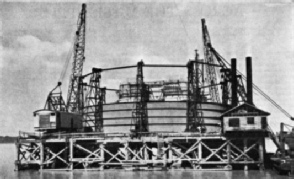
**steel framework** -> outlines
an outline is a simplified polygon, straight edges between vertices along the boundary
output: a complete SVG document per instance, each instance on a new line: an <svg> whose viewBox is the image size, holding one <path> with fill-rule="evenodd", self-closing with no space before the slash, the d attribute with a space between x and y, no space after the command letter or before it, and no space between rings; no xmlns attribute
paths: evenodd
<svg viewBox="0 0 294 179"><path fill-rule="evenodd" d="M201 71L199 63L198 54L196 50L195 60L193 61L189 61L187 65L188 71L188 82L187 111L187 115L186 132L204 132L205 130L204 126L202 125L203 121L202 117L201 106L202 99L201 92L201 85L202 87L201 80Z"/></svg>
<svg viewBox="0 0 294 179"><path fill-rule="evenodd" d="M62 93L60 88L61 84L62 83L58 82L57 86L50 92L48 96L45 104L44 109L58 111L65 111L66 109L65 103L62 97ZM58 92L54 92L58 87L60 91Z"/></svg>
<svg viewBox="0 0 294 179"><path fill-rule="evenodd" d="M222 69L229 70L231 69L228 67L229 63L213 48L209 34L207 27L205 23L205 19L201 19L202 25L202 31L204 47L204 51L205 59L207 63L214 64L218 62ZM216 102L220 102L219 94L218 90L217 85L216 69L211 65L207 65L206 68L206 73L209 81L210 87L210 92L212 100L212 101ZM239 98L240 98L239 101L246 102L247 100L245 88L242 80L242 76L238 75L238 85L237 89ZM228 94L225 90L225 94L221 93L225 96L222 96L222 102L223 104L228 102L228 98L229 100L231 98L227 96ZM226 90L230 91L230 84L226 85L228 86L223 86ZM226 81L222 81L225 82L221 84L225 85Z"/></svg>
<svg viewBox="0 0 294 179"><path fill-rule="evenodd" d="M231 71L230 69L226 69L222 68L220 71L222 74L222 79L221 83L222 87L222 104L227 105L231 104L230 103L231 95L230 85L231 87Z"/></svg>
<svg viewBox="0 0 294 179"><path fill-rule="evenodd" d="M141 138L130 138L129 134L105 134L101 133L89 134L83 134L77 134L73 135L57 134L49 139L41 138L37 140L30 140L27 138L21 138L16 142L17 152L16 169L19 170L34 166L41 169L53 169L74 170L72 169L102 170L106 168L122 168L128 170L138 169L147 170L161 170L187 168L195 170L203 170L207 169L220 170L231 170L235 167L241 166L247 171L249 166L257 167L264 169L264 137L254 137L232 138L217 135L195 136L182 133L172 134L150 134L144 133Z"/></svg>
<svg viewBox="0 0 294 179"><path fill-rule="evenodd" d="M141 61L142 62L138 62L137 67L136 90L137 88L136 97L136 105L135 109L132 114L134 121L135 128L133 132L137 133L140 132L147 132L148 130L148 120L147 103L149 99L149 97L148 86L144 83L143 78L143 67L144 63Z"/></svg>
<svg viewBox="0 0 294 179"><path fill-rule="evenodd" d="M85 99L84 98L85 104L85 106L83 107L84 125L87 129L85 130L90 129L90 131L101 132L103 131L103 105L105 102L105 93L106 89L100 87L101 69L94 69L93 72L90 77L89 84L87 84L83 83L83 88L86 92Z"/></svg>

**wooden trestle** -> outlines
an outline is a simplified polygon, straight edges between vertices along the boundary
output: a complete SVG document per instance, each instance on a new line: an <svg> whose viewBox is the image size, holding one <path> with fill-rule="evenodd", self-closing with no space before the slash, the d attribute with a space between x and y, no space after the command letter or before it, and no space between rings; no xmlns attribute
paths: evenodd
<svg viewBox="0 0 294 179"><path fill-rule="evenodd" d="M15 162L16 170L32 168L44 170L45 169L52 169L75 170L73 169L101 170L113 168L132 170L167 170L171 169L216 170L230 170L241 167L245 170L251 167L263 169L264 163L264 137L254 137L230 138L217 134L206 135L194 133L155 133L157 134L148 133L142 134L141 137L133 137L128 134L117 134L86 133L82 134L72 134L54 135L49 138L44 137L36 139L30 138L21 138L16 142L17 158Z"/></svg>

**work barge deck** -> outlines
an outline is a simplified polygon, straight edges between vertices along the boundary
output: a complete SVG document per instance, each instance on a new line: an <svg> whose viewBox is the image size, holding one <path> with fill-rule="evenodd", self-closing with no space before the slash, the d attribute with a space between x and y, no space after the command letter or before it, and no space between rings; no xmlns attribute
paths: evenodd
<svg viewBox="0 0 294 179"><path fill-rule="evenodd" d="M242 169L246 170L259 168L263 170L264 164L264 137L260 136L243 137L226 137L219 134L176 133L142 133L140 138L132 136L128 133L115 133L111 134L99 133L73 133L71 134L52 134L49 136L43 136L38 139L20 138L16 143L18 157L15 164L17 170L32 168L44 170L45 169L53 169L72 170L76 169L95 170L101 170L113 168L117 169L136 170L160 170L181 169L204 170L223 170ZM27 133L21 135L28 135Z"/></svg>
<svg viewBox="0 0 294 179"><path fill-rule="evenodd" d="M135 65L107 68L93 68L91 73L83 75L82 70L84 60L85 36L85 5L83 5L76 35L73 68L67 103L62 100L61 92L56 92L61 83L49 93L46 103L45 108L34 112L34 127L36 132L21 132L16 143L17 158L15 162L16 170L28 169L53 170L74 170L78 169L91 170L117 169L134 170L165 170L180 169L203 170L264 169L265 139L269 134L267 119L268 113L257 108L253 102L252 64L251 57L246 57L247 81L247 88L246 92L242 79L246 79L237 70L237 59L231 59L231 65L213 48L204 19L202 19L202 27L204 47L204 59L200 59L196 50L195 59L189 60L187 64L145 64L142 60ZM137 68L136 81L132 83L120 84L120 89L112 89L101 86L102 73L124 69ZM187 81L182 81L177 79L151 82L144 81L143 68L177 68L187 70ZM106 91L115 92L119 99L112 103L106 103Z"/></svg>

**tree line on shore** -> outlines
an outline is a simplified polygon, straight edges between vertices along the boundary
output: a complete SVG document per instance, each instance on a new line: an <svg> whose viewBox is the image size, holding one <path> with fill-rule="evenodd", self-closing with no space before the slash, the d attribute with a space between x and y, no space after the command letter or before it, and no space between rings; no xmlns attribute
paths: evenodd
<svg viewBox="0 0 294 179"><path fill-rule="evenodd" d="M16 141L17 137L7 136L0 136L0 143L14 143Z"/></svg>

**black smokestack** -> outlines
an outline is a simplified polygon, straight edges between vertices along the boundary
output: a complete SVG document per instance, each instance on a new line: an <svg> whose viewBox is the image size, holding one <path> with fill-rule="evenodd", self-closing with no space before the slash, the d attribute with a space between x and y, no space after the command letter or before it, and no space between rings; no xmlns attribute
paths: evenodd
<svg viewBox="0 0 294 179"><path fill-rule="evenodd" d="M232 106L234 107L238 105L238 97L237 90L238 86L237 75L237 62L236 58L232 58L231 61L232 78L232 84L231 89L232 87Z"/></svg>
<svg viewBox="0 0 294 179"><path fill-rule="evenodd" d="M247 79L247 103L253 105L253 86L252 88L253 84L252 71L252 58L250 57L246 57L246 63Z"/></svg>

